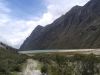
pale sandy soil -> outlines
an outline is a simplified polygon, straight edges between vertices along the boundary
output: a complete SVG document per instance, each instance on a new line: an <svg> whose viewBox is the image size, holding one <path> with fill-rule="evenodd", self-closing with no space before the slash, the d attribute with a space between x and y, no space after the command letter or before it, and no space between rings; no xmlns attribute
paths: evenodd
<svg viewBox="0 0 100 75"><path fill-rule="evenodd" d="M28 59L26 65L26 66L23 70L22 75L41 75L40 68L40 63L37 61L30 59Z"/></svg>

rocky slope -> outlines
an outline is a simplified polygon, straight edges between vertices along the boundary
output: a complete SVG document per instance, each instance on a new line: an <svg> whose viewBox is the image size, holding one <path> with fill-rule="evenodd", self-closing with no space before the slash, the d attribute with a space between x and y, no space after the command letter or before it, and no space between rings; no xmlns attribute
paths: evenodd
<svg viewBox="0 0 100 75"><path fill-rule="evenodd" d="M90 0L88 3L83 6L76 6L74 7L68 12L67 13L56 20L51 24L46 26L47 27L37 26L35 30L33 30L32 34L26 39L20 49L23 50L27 50L32 49L36 50L41 49L67 49L84 48L100 48L100 41L99 43L100 39L100 0Z"/></svg>

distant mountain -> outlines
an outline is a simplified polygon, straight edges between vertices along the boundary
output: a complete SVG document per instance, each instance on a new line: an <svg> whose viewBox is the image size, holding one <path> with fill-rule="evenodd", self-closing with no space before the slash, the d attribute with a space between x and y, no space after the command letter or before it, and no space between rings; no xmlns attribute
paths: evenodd
<svg viewBox="0 0 100 75"><path fill-rule="evenodd" d="M8 46L8 45L1 42L0 43L0 49L3 49L15 52L19 51L18 50L12 47Z"/></svg>
<svg viewBox="0 0 100 75"><path fill-rule="evenodd" d="M67 13L56 20L51 24L50 24L45 27L40 26L40 25L35 28L31 34L24 42L20 48L20 49L25 50L31 50L48 49L69 49L86 48L100 48L100 0L90 0L88 3L83 6L76 6L74 7L68 12Z"/></svg>

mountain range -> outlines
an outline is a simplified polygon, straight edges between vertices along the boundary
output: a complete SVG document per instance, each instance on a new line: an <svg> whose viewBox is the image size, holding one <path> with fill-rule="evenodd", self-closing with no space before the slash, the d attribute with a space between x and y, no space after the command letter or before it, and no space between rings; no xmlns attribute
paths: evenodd
<svg viewBox="0 0 100 75"><path fill-rule="evenodd" d="M44 27L43 27L40 25L37 26L33 31L29 37L27 37L27 38L24 42L20 48L22 50L34 50L51 49L75 49L92 48L100 48L100 0L91 0L83 6L77 6L79 5L74 6L71 10L64 15L63 15L57 19L52 23Z"/></svg>

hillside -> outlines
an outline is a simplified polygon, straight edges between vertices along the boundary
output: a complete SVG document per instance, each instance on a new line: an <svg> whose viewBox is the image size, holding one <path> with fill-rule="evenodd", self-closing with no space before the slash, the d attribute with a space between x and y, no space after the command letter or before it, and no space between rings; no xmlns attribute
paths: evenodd
<svg viewBox="0 0 100 75"><path fill-rule="evenodd" d="M22 63L24 63L26 59L26 55L22 55L17 53L16 49L9 47L6 45L2 43L0 43L0 75L14 75L17 73L15 72L20 72L21 70Z"/></svg>
<svg viewBox="0 0 100 75"><path fill-rule="evenodd" d="M48 25L44 27L40 26L40 25L35 28L31 34L24 42L20 48L22 50L34 50L51 49L72 49L89 48L100 48L100 41L99 43L100 39L100 0L90 0L88 3L83 6L76 6L74 7L68 12L67 13L56 20L51 24Z"/></svg>

